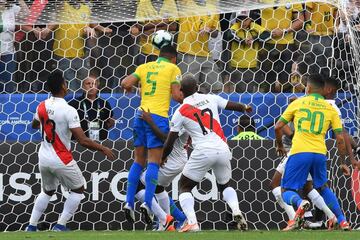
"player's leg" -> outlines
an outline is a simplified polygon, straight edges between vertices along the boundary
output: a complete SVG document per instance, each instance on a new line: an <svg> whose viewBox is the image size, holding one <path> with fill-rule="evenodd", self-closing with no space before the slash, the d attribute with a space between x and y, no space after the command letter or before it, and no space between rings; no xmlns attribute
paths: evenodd
<svg viewBox="0 0 360 240"><path fill-rule="evenodd" d="M169 195L165 188L171 184L175 177L179 175L182 171L187 161L187 155L181 156L177 156L175 159L171 154L168 158L168 160L162 168L160 168L158 178L158 185L155 192L156 198L159 204L166 213L174 217L177 222L177 226L182 226L186 219L186 217L184 214L177 206Z"/></svg>
<svg viewBox="0 0 360 240"><path fill-rule="evenodd" d="M327 159L325 155L320 154L316 154L316 160L310 171L313 178L314 188L318 189L325 202L330 208L335 215L340 226L344 230L350 230L350 227L342 211L337 198L327 185L327 172L326 163Z"/></svg>
<svg viewBox="0 0 360 240"><path fill-rule="evenodd" d="M333 212L329 209L324 200L321 196L317 190L312 187L313 185L311 174L308 178L308 180L304 188L304 195L307 195L310 200L315 206L315 207L323 212L327 217L329 219L333 220L335 216ZM321 220L321 225L317 224L317 227L321 227L322 223L322 221Z"/></svg>
<svg viewBox="0 0 360 240"><path fill-rule="evenodd" d="M68 230L66 227L67 222L70 220L76 211L82 199L84 199L84 184L85 182L81 172L77 164L72 164L59 168L55 170L54 174L59 180L62 186L63 186L67 189L71 189L70 193L65 202L62 213L61 213L57 223L53 228L54 231L64 231Z"/></svg>
<svg viewBox="0 0 360 240"><path fill-rule="evenodd" d="M146 162L146 148L145 150L146 142L146 138L144 125L144 121L137 115L134 120L133 133L134 142L135 150L135 160L131 167L129 171L128 178L126 194L126 202L123 208L125 215L126 219L131 222L135 220L134 216L135 216L133 211L134 207L134 203L135 197L136 192L140 178L142 172Z"/></svg>
<svg viewBox="0 0 360 240"><path fill-rule="evenodd" d="M57 188L59 184L59 183L56 177L52 174L51 173L49 168L47 167L39 166L41 177L42 186L42 190L41 192L37 197L34 204L31 215L30 219L29 224L26 228L25 231L37 231L37 227L39 220L45 211L52 196Z"/></svg>
<svg viewBox="0 0 360 240"><path fill-rule="evenodd" d="M288 158L284 158L280 163L276 169L276 170L272 178L270 185L272 189L272 192L275 198L278 203L285 211L288 216L288 219L291 220L295 217L295 211L293 207L292 206L285 203L281 196L282 192L280 184L281 184L281 180L285 167Z"/></svg>
<svg viewBox="0 0 360 240"><path fill-rule="evenodd" d="M158 218L161 224L159 226L158 230L168 231L172 231L175 230L173 225L174 219L174 218L165 212L154 198L153 197L152 204L152 211L157 218ZM137 192L135 196L141 203L145 203L145 184L144 186L145 181L145 177L146 171L143 173L141 177L141 181L138 186ZM147 224L152 224L153 222L153 215L151 214L143 214L144 220Z"/></svg>
<svg viewBox="0 0 360 240"><path fill-rule="evenodd" d="M194 208L194 204L195 200L191 192L194 187L201 181L209 169L212 164L204 153L198 150L194 150L191 154L189 159L187 163L186 163L179 181L179 193L180 191L179 199L180 205L187 219L180 231L180 232L199 231L200 229L197 221L196 214Z"/></svg>
<svg viewBox="0 0 360 240"><path fill-rule="evenodd" d="M297 192L298 190L303 188L305 184L313 161L311 153L299 153L290 156L285 167L285 171L283 176L281 185L284 190L282 194L283 200L288 204L293 206L297 208L294 220L288 222L288 226L284 230L286 231L295 229L298 225L299 221L302 219L305 212L310 206L310 204L307 200L303 200Z"/></svg>
<svg viewBox="0 0 360 240"><path fill-rule="evenodd" d="M230 164L231 154L229 150L225 152L221 152L214 155L214 163L212 166L213 171L216 178L217 183L218 187L218 191L222 193L223 199L228 205L232 211L233 218L237 222L237 226L239 230L247 230L248 226L244 217L239 207L239 203L237 193L233 187L229 186L229 182L231 177L231 162Z"/></svg>
<svg viewBox="0 0 360 240"><path fill-rule="evenodd" d="M145 179L145 200L146 206L144 204L145 210L151 209L152 205L152 200L154 196L158 180L158 176L160 160L163 152L163 143L154 133L149 125L145 122L146 136L148 152L148 162L146 174ZM169 119L155 114L152 114L153 121L154 121L160 130L164 133L169 133Z"/></svg>

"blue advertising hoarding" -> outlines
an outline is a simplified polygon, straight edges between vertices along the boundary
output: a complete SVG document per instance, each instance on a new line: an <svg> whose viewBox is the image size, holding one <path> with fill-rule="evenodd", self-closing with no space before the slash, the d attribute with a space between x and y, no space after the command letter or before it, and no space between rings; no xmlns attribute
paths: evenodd
<svg viewBox="0 0 360 240"><path fill-rule="evenodd" d="M49 94L0 94L0 141L15 141L24 142L41 140L40 132L31 128L31 122L36 108L40 102L48 98ZM289 100L295 94L275 94L271 93L263 94L259 93L251 94L221 94L221 96L232 101L240 102L253 105L254 110L251 115L255 122L258 134L268 139L274 139L274 134L273 126L277 119L285 109ZM132 126L135 110L140 105L140 100L139 96L132 94L101 94L100 97L108 101L112 107L116 124L109 134L109 140L117 140L119 139L128 140L132 138ZM353 135L357 135L356 111L357 107L356 97L352 94L339 94L336 102L341 110L345 128ZM236 128L238 117L242 114L223 110L225 111L221 111L220 118L226 137L230 138L236 134ZM178 105L172 101L170 115ZM71 100L69 97L65 100Z"/></svg>

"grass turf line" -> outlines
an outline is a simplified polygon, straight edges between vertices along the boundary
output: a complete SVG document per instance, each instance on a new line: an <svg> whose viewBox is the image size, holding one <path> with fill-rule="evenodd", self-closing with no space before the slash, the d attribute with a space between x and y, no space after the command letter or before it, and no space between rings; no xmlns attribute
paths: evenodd
<svg viewBox="0 0 360 240"><path fill-rule="evenodd" d="M226 240L230 239L255 240L270 240L274 239L279 240L292 240L301 239L310 240L314 239L319 240L356 240L360 239L360 231L345 232L339 231L297 231L291 232L267 231L250 231L246 232L228 231L204 231L196 233L158 232L130 231L83 231L61 232L54 232L47 231L43 232L32 233L20 232L10 232L0 233L0 239L3 240L90 240L94 239L99 240L157 240L161 239L182 240Z"/></svg>

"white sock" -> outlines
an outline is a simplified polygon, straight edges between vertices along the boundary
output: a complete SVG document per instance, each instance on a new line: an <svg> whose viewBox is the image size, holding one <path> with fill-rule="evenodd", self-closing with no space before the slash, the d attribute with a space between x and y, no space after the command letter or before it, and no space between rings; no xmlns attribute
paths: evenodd
<svg viewBox="0 0 360 240"><path fill-rule="evenodd" d="M189 224L197 224L197 220L194 208L194 198L190 192L187 192L180 194L179 199L180 204L183 211L187 218Z"/></svg>
<svg viewBox="0 0 360 240"><path fill-rule="evenodd" d="M159 221L164 225L166 223L166 219L167 215L164 211L159 205L157 201L153 198L152 203L152 211L157 218L158 216ZM143 203L145 199L145 190L143 189L139 191L135 196L139 201Z"/></svg>
<svg viewBox="0 0 360 240"><path fill-rule="evenodd" d="M43 192L41 192L36 199L34 205L31 215L29 223L30 225L37 226L39 220L46 209L51 198L52 197Z"/></svg>
<svg viewBox="0 0 360 240"><path fill-rule="evenodd" d="M231 187L227 187L227 188L223 190L222 195L223 193L223 200L228 204L232 211L233 215L236 215L242 212L240 210L239 208L239 204L237 194L235 190Z"/></svg>
<svg viewBox="0 0 360 240"><path fill-rule="evenodd" d="M324 200L321 196L316 189L311 189L313 190L309 192L307 196L308 196L312 203L318 208L324 212L329 219L333 218L335 216L333 212L329 209Z"/></svg>
<svg viewBox="0 0 360 240"><path fill-rule="evenodd" d="M168 191L163 191L163 192L156 194L155 195L158 202L158 203L163 210L164 210L166 214L170 214L170 205L169 196L167 192Z"/></svg>
<svg viewBox="0 0 360 240"><path fill-rule="evenodd" d="M272 192L275 198L278 203L285 211L288 216L289 220L291 220L295 218L295 211L292 206L289 205L284 202L281 195L281 187L279 186L272 190Z"/></svg>
<svg viewBox="0 0 360 240"><path fill-rule="evenodd" d="M71 218L74 214L78 207L81 201L84 197L84 195L79 193L71 192L68 197L64 204L63 212L61 214L59 219L57 223L65 226L66 224Z"/></svg>

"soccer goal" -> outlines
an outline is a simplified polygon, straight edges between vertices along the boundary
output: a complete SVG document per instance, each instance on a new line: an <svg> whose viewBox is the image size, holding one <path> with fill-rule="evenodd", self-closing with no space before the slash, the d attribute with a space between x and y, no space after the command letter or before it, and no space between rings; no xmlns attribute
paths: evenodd
<svg viewBox="0 0 360 240"><path fill-rule="evenodd" d="M231 184L237 190L241 209L245 214L250 229L282 229L286 224L287 218L273 197L269 183L280 160L275 153L273 126L291 99L304 95L306 74L320 72L339 78L341 85L335 100L341 111L345 129L354 137L358 137L359 119L359 63L360 5L355 1L340 0L311 2L305 1L260 0L256 1L238 0L159 0L55 1L49 0L15 1L0 1L0 58L0 231L23 230L29 220L35 197L41 191L37 154L42 138L41 133L30 127L37 104L49 97L45 83L49 73L55 69L63 70L70 89L66 101L74 100L85 127L90 128L89 122L100 119L103 129L98 140L103 141L119 155L116 161L105 160L102 155L93 153L74 143L74 157L83 173L86 183L86 193L76 214L68 225L69 229L94 230L127 230L151 228L142 221L137 210L135 225L126 222L122 209L125 194L128 171L133 160L132 126L135 110L139 106L140 98L136 92L125 94L119 86L120 81L135 70L139 64L157 59L158 50L151 45L151 36L155 29L165 29L171 33L178 48L178 65L184 74L190 72L198 79L201 91L219 94L228 99L252 105L255 110L251 115L253 130L266 140L236 141L231 140L238 132L238 119L240 115L226 111L221 112L221 122L233 154ZM214 175L210 172L194 191L196 212L202 229L236 229L229 210L218 194ZM327 142L329 150L329 184L340 199L342 208L353 228L360 228L360 173L353 168L351 177L344 177L339 170L335 146L330 133ZM67 190L59 187L48 208L39 228L46 229L57 221L59 212L67 195ZM90 77L97 80L98 96L110 105L94 104L84 110L84 81ZM168 189L174 201L178 200L178 177ZM109 117L115 120L114 126L107 125ZM171 113L177 107L172 103Z"/></svg>

